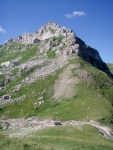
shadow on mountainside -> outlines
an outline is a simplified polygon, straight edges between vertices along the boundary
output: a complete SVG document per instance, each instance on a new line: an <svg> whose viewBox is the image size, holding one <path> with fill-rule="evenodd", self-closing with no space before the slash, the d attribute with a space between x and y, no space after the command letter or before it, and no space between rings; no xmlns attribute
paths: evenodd
<svg viewBox="0 0 113 150"><path fill-rule="evenodd" d="M79 48L78 55L79 56L89 63L93 66L102 71L106 73L109 77L113 79L113 75L108 67L105 62L104 63L100 56L97 50L93 48L90 48L92 47L86 45L84 41L83 41L79 38L77 36L76 41L76 43L79 44Z"/></svg>

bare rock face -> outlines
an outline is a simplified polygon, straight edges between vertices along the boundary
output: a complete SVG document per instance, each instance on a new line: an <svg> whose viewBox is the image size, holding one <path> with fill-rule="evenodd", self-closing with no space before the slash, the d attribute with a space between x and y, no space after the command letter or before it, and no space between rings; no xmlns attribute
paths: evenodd
<svg viewBox="0 0 113 150"><path fill-rule="evenodd" d="M104 63L99 54L97 50L88 46L79 38L77 38L76 43L80 44L79 45L78 57L79 56L83 58L83 59L91 64L95 67L106 73L111 77L113 78L113 75L110 71L106 64L107 63Z"/></svg>
<svg viewBox="0 0 113 150"><path fill-rule="evenodd" d="M39 35L40 39L44 40L45 39L50 38L54 36L56 37L63 36L72 36L75 34L72 32L73 31L69 29L64 27L61 27L57 24L53 22L48 23L45 27L44 25L39 31Z"/></svg>

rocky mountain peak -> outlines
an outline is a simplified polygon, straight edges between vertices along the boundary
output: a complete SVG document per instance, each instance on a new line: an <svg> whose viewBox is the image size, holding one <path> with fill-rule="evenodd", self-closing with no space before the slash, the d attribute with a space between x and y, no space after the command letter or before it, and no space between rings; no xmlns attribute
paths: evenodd
<svg viewBox="0 0 113 150"><path fill-rule="evenodd" d="M26 33L15 38L10 39L7 41L7 45L9 43L16 42L20 42L26 44L30 44L39 42L39 40L44 40L49 38L61 36L70 37L76 37L74 32L72 30L65 27L60 27L57 23L53 22L50 22L40 28L39 31L37 31L33 33L29 32L31 33Z"/></svg>
<svg viewBox="0 0 113 150"><path fill-rule="evenodd" d="M54 51L57 57L67 58L72 57L81 57L86 61L90 63L95 67L107 73L108 75L113 77L113 76L110 72L107 66L102 60L97 50L86 45L84 41L83 41L79 38L76 35L72 30L65 27L60 27L57 23L53 22L50 22L40 28L39 31L32 33L28 33L21 35L16 38L15 38L8 40L6 44L10 44L14 42L25 44L34 44L39 43L39 52L43 54L44 53L50 51Z"/></svg>
<svg viewBox="0 0 113 150"><path fill-rule="evenodd" d="M58 37L59 36L74 36L75 35L74 32L71 32L73 31L65 27L60 27L59 25L54 22L50 22L45 25L46 26L41 27L41 29L39 31L39 38L42 40L53 37L54 36Z"/></svg>

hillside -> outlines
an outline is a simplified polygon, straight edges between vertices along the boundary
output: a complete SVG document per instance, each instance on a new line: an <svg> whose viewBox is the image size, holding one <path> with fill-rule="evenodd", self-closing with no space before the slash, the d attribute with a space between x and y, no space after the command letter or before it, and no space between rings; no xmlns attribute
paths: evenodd
<svg viewBox="0 0 113 150"><path fill-rule="evenodd" d="M113 149L112 141L103 137L97 129L100 129L95 125L99 123L99 127L104 126L111 128L109 132L112 133L113 121L113 75L112 64L107 64L103 62L97 50L88 46L79 38L75 34L72 30L60 26L53 22L51 22L41 28L38 32L25 34L13 39L8 40L7 43L0 46L0 129L1 138L0 143L3 149L9 148L10 149L16 149L16 148L20 142L20 149L73 149L77 146L77 149L96 149L100 150L109 149ZM28 120L20 125L15 125L15 122L18 122L18 119L23 119ZM35 124L40 124L40 120L46 121L37 129ZM96 129L90 124L91 120L97 123L94 123ZM55 121L61 123L60 126L55 126ZM70 121L73 124L65 124L66 121ZM76 121L81 122L76 125L72 121ZM12 135L15 134L10 139L8 136ZM49 123L52 127L47 128ZM32 120L32 124L29 123L29 120ZM19 131L22 135L18 136ZM50 124L52 120L54 124ZM26 138L22 139L24 135Z"/></svg>
<svg viewBox="0 0 113 150"><path fill-rule="evenodd" d="M111 72L113 73L113 64L107 63L109 64L107 64Z"/></svg>

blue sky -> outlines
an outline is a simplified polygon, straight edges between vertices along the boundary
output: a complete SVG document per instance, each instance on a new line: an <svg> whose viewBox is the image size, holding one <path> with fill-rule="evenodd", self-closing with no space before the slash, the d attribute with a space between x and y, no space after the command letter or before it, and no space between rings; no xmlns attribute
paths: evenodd
<svg viewBox="0 0 113 150"><path fill-rule="evenodd" d="M7 40L10 38L17 37L17 36L25 33L26 32L31 32L38 31L41 26L44 25L49 22L53 21L57 23L61 26L64 26L70 28L75 32L77 36L83 40L86 44L96 49L97 49L100 54L100 55L105 62L113 63L113 8L113 0L0 0L0 44L2 44Z"/></svg>

